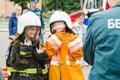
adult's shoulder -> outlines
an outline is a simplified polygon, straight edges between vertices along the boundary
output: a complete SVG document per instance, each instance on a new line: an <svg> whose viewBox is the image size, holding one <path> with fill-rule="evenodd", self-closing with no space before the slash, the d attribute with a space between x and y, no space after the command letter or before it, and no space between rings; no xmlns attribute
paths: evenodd
<svg viewBox="0 0 120 80"><path fill-rule="evenodd" d="M89 26L95 23L96 25L100 25L99 24L104 22L105 21L111 16L111 12L112 10L110 8L109 10L101 11L98 12L93 14L92 15L89 19L89 23L88 24Z"/></svg>
<svg viewBox="0 0 120 80"><path fill-rule="evenodd" d="M113 8L111 8L107 10L97 12L93 14L91 14L93 15L89 18L92 19L105 18L106 18L110 16L114 14L111 14L117 11L116 10L114 6Z"/></svg>
<svg viewBox="0 0 120 80"><path fill-rule="evenodd" d="M99 11L101 12L97 12L93 14L92 15L90 18L90 19L99 18L105 15L106 13L106 11Z"/></svg>

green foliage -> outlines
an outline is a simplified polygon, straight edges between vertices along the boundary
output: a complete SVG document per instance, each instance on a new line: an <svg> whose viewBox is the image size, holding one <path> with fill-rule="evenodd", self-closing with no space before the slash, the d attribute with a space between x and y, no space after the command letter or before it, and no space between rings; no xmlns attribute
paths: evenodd
<svg viewBox="0 0 120 80"><path fill-rule="evenodd" d="M69 13L72 11L75 11L80 9L80 0L43 0L43 11L48 11L57 10L61 10L65 11Z"/></svg>
<svg viewBox="0 0 120 80"><path fill-rule="evenodd" d="M12 1L15 3L17 3L22 6L23 9L27 9L27 3L30 1L28 0L9 0Z"/></svg>
<svg viewBox="0 0 120 80"><path fill-rule="evenodd" d="M54 10L59 10L66 11L68 13L72 13L70 12L76 11L80 9L80 1L82 0L42 0L42 2L43 6L42 4L42 9L45 13L46 12ZM27 3L30 1L28 0L9 0L11 1L15 1L13 2L17 3L23 7L23 9L27 9ZM103 0L97 0L97 4L102 5L99 3Z"/></svg>
<svg viewBox="0 0 120 80"><path fill-rule="evenodd" d="M80 9L80 3L79 5L80 1L81 0L42 0L43 4L42 9L44 10L42 11L48 12L46 11L59 10L65 11L69 13L72 11L75 11ZM28 0L9 0L12 1L15 3L17 3L22 6L23 9L27 9L27 3L30 1Z"/></svg>
<svg viewBox="0 0 120 80"><path fill-rule="evenodd" d="M48 15L44 13L43 16L45 19L49 19L50 18L49 15Z"/></svg>

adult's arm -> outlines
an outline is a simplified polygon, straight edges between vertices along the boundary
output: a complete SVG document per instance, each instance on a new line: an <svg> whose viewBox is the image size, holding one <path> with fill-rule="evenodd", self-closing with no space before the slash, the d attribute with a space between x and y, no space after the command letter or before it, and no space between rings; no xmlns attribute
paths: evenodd
<svg viewBox="0 0 120 80"><path fill-rule="evenodd" d="M94 27L94 17L91 17L89 21L89 22L87 30L87 34L85 42L83 46L83 53L84 59L88 64L93 65L94 63L94 48L95 48L94 44L94 40L93 31L92 31Z"/></svg>

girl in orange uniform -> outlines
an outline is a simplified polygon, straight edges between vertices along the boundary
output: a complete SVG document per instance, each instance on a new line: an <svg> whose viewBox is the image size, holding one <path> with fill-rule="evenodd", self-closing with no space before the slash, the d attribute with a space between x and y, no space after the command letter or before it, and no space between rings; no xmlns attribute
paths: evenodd
<svg viewBox="0 0 120 80"><path fill-rule="evenodd" d="M52 36L45 42L45 46L47 54L51 60L50 61L49 78L49 80L84 80L84 78L81 65L80 66L80 61L79 61L82 56L82 35L81 38L78 38L71 29L71 21L69 15L67 13L58 11L55 11L51 17L50 20L50 30L52 34Z"/></svg>

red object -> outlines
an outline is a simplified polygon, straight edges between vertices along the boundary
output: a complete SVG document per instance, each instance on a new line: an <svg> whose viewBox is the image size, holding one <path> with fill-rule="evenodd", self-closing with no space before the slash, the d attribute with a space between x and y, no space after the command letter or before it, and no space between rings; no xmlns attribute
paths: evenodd
<svg viewBox="0 0 120 80"><path fill-rule="evenodd" d="M76 22L76 12L74 12L69 15L71 19L72 23Z"/></svg>
<svg viewBox="0 0 120 80"><path fill-rule="evenodd" d="M6 67L2 67L2 71L5 78L8 78L8 74L7 69Z"/></svg>
<svg viewBox="0 0 120 80"><path fill-rule="evenodd" d="M2 71L7 71L7 68L6 67L2 67Z"/></svg>
<svg viewBox="0 0 120 80"><path fill-rule="evenodd" d="M3 74L5 78L8 78L8 72L7 71L3 71Z"/></svg>
<svg viewBox="0 0 120 80"><path fill-rule="evenodd" d="M108 0L107 0L106 5L106 10L112 7L110 5L108 2Z"/></svg>

